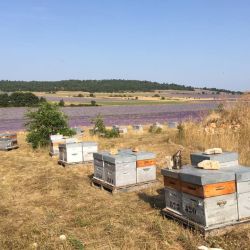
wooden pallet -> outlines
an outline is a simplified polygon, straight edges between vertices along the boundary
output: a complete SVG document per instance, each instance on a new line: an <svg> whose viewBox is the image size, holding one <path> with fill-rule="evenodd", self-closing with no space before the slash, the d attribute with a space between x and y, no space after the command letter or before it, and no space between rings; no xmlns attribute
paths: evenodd
<svg viewBox="0 0 250 250"><path fill-rule="evenodd" d="M12 150L17 149L20 147L18 146L14 146L12 147L4 148L0 148L0 151L8 151Z"/></svg>
<svg viewBox="0 0 250 250"><path fill-rule="evenodd" d="M245 219L240 221L230 222L218 225L207 227L201 225L188 219L180 213L178 213L170 209L166 208L162 209L161 214L165 217L172 219L189 228L193 230L199 231L206 239L209 236L214 236L226 234L226 233L238 228L243 228L243 226L246 228L250 228L250 218Z"/></svg>
<svg viewBox="0 0 250 250"><path fill-rule="evenodd" d="M151 187L156 185L158 182L157 180L145 182L132 184L130 185L122 186L118 187L114 186L113 185L106 182L95 177L93 177L91 181L91 185L94 187L97 187L103 190L109 191L109 192L113 194L125 192L132 192L137 191Z"/></svg>
<svg viewBox="0 0 250 250"><path fill-rule="evenodd" d="M84 165L93 164L93 161L80 162L68 163L64 161L58 160L58 164L63 166L64 167L71 166Z"/></svg>

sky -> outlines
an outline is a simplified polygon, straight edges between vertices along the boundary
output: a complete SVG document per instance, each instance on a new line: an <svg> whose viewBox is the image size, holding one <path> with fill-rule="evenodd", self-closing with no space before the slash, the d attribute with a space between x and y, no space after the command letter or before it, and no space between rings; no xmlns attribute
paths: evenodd
<svg viewBox="0 0 250 250"><path fill-rule="evenodd" d="M244 0L81 0L0 0L0 80L54 80L77 79L131 79L144 80L191 85L197 87L214 87L235 90L250 90L250 0Z"/></svg>

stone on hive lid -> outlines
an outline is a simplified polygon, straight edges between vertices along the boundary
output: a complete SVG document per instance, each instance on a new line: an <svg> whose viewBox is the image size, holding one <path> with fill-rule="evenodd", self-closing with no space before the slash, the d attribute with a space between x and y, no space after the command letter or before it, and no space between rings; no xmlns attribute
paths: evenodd
<svg viewBox="0 0 250 250"><path fill-rule="evenodd" d="M197 167L202 169L213 170L218 170L220 167L220 165L218 161L204 160L202 162L198 163Z"/></svg>
<svg viewBox="0 0 250 250"><path fill-rule="evenodd" d="M218 154L222 154L223 152L221 148L211 148L206 150L205 149L204 154L209 155Z"/></svg>

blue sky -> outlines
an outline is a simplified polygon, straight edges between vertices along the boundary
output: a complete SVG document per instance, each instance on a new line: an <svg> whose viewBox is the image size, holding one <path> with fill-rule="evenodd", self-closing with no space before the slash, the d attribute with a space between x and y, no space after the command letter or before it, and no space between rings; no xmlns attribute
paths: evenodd
<svg viewBox="0 0 250 250"><path fill-rule="evenodd" d="M250 1L236 0L138 0L27 0L0 0L0 79L19 80L50 80L73 79L129 79L150 80L162 82L172 82L196 86L203 86L242 90L250 90Z"/></svg>

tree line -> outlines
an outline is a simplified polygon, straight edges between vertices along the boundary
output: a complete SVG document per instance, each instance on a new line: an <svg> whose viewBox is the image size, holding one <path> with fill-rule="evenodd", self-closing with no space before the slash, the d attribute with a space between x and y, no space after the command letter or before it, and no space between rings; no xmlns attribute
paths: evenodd
<svg viewBox="0 0 250 250"><path fill-rule="evenodd" d="M188 90L193 92L194 88L190 86L179 85L174 83L161 83L148 81L130 80L120 80L113 79L109 80L74 80L52 81L14 81L0 80L0 90L6 92L22 91L41 92L69 91L73 91L96 92L110 92L108 93L117 92L126 92L128 91L133 92L140 91L147 92L145 91L164 90Z"/></svg>
<svg viewBox="0 0 250 250"><path fill-rule="evenodd" d="M46 99L42 97L40 98L35 95L34 94L29 92L25 93L19 92L15 92L11 94L9 94L3 93L5 94L0 94L0 107L33 107L37 106L41 103L47 102L46 101Z"/></svg>

